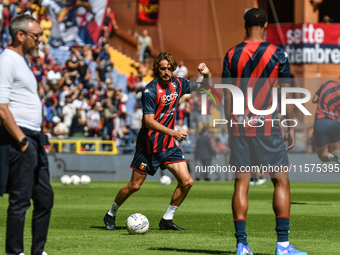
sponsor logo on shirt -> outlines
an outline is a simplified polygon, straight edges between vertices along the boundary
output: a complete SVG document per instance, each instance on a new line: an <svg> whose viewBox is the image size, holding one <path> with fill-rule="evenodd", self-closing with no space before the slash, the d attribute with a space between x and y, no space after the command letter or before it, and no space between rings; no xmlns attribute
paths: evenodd
<svg viewBox="0 0 340 255"><path fill-rule="evenodd" d="M177 99L178 95L177 92L175 92L169 95L163 95L161 99L161 101L165 104L171 104L169 103Z"/></svg>

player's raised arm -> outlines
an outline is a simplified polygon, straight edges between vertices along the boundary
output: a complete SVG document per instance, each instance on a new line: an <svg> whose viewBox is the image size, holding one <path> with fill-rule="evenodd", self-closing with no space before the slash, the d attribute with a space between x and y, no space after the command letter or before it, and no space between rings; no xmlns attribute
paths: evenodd
<svg viewBox="0 0 340 255"><path fill-rule="evenodd" d="M202 63L199 64L197 68L200 74L202 74L204 77L203 82L209 85L210 85L210 79L208 79L209 77L209 73L210 73L209 69L206 64L202 62ZM201 85L199 82L198 87L202 86ZM206 79L208 80L205 80Z"/></svg>

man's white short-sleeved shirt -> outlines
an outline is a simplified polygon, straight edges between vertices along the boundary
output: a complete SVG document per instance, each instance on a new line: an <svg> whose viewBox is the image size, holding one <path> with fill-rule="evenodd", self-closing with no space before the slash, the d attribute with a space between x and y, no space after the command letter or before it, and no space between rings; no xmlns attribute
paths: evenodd
<svg viewBox="0 0 340 255"><path fill-rule="evenodd" d="M35 131L40 131L42 122L42 104L37 92L37 82L35 77L29 66L27 61L24 57L10 49L5 49L3 53L0 56L0 104L8 104L9 109L12 114L17 125Z"/></svg>

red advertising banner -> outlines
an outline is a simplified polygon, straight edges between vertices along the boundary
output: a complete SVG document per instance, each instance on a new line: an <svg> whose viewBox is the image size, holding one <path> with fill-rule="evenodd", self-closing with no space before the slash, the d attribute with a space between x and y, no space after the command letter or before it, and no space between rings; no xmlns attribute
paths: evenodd
<svg viewBox="0 0 340 255"><path fill-rule="evenodd" d="M340 64L340 24L329 24L323 23L313 24L305 23L300 25L290 24L284 24L279 26L273 25L269 25L266 31L266 40L269 42L284 48L288 55L291 63L329 63Z"/></svg>
<svg viewBox="0 0 340 255"><path fill-rule="evenodd" d="M138 0L138 20L140 21L153 23L154 22L158 22L159 18L159 4L160 0Z"/></svg>

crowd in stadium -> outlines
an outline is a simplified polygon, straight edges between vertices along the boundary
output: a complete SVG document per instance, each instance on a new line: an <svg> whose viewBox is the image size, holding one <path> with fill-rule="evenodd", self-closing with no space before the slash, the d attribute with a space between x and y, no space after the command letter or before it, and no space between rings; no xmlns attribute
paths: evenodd
<svg viewBox="0 0 340 255"><path fill-rule="evenodd" d="M96 45L69 44L58 48L52 47L49 42L51 31L53 25L44 7L33 4L29 1L25 3L19 1L4 1L0 4L1 20L2 27L1 32L1 52L12 43L8 28L10 20L17 15L24 13L29 13L38 20L43 31L43 41L40 45L39 56L29 58L31 68L38 82L38 92L42 102L44 116L43 131L50 137L64 138L75 137L94 137L105 140L114 140L117 146L125 146L134 147L138 131L140 127L142 114L140 98L142 90L147 83L143 78L151 71L140 65L136 64L137 76L132 73L128 76L118 73L110 53L110 46L105 43L107 36L106 31L102 31L101 38ZM189 116L191 111L195 117L195 122L201 122L199 118L200 106L200 100L197 96L192 99L188 97L180 104L176 117L177 123L176 128L188 131L190 127ZM202 120L201 126L209 125L209 121ZM109 9L107 16L112 19Z"/></svg>

